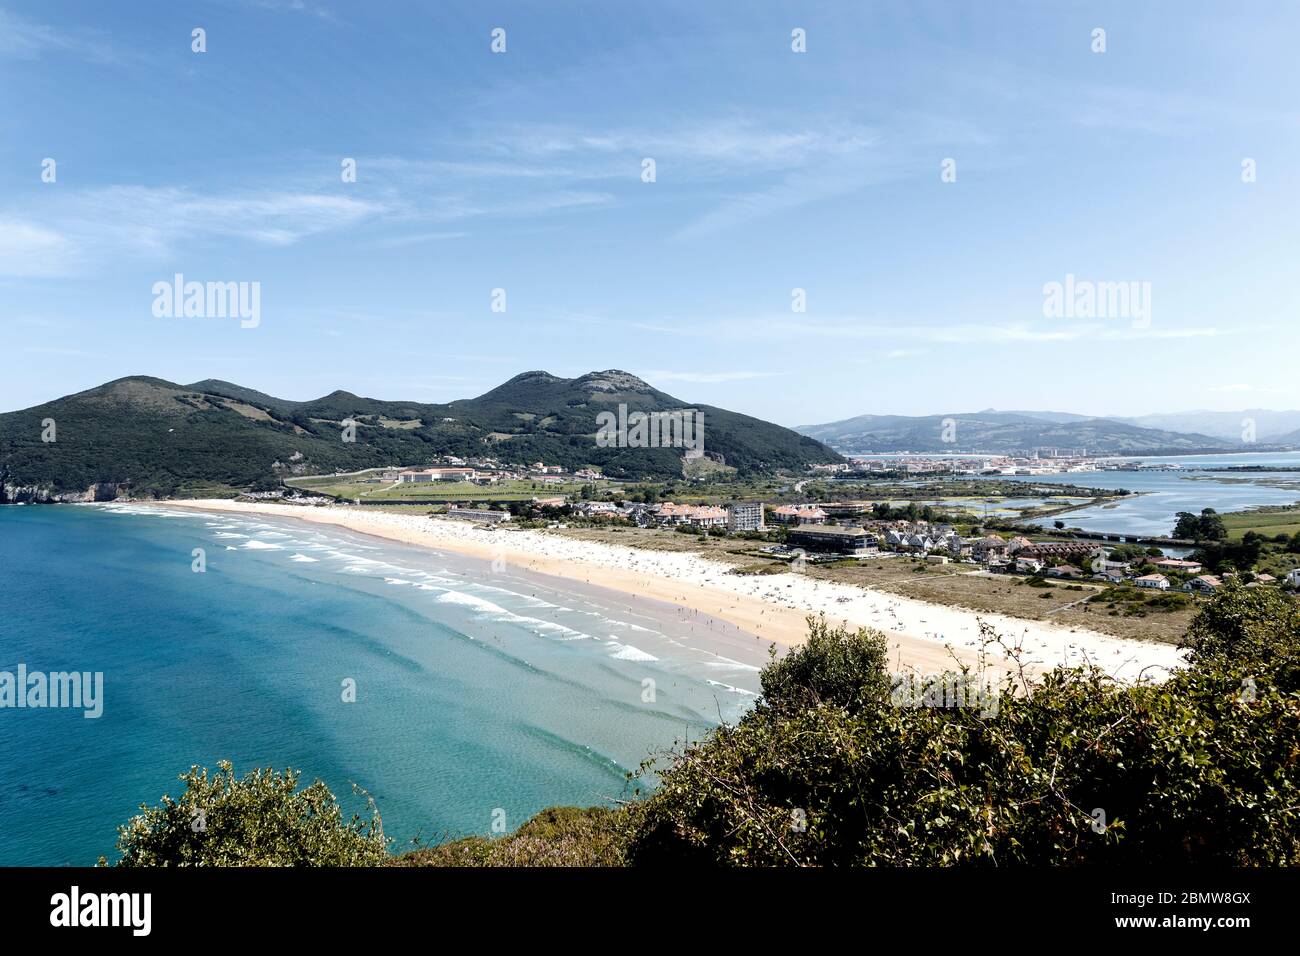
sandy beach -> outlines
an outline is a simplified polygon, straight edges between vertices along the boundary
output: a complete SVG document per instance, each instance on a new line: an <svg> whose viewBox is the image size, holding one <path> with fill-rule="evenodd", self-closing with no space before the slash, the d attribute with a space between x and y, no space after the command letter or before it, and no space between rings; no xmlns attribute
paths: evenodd
<svg viewBox="0 0 1300 956"><path fill-rule="evenodd" d="M975 665L980 644L980 620L992 626L1008 645L1018 645L1030 671L1091 661L1120 679L1133 680L1143 673L1157 679L1182 662L1177 650L1168 645L1121 639L1095 632L928 603L860 587L816 580L796 573L756 576L734 575L728 566L690 554L658 552L576 540L508 526L484 527L460 520L388 513L348 506L317 507L221 500L166 501L164 507L280 517L335 526L408 544L445 550L538 573L615 590L634 600L665 602L713 617L781 647L796 646L806 638L808 614L824 614L829 622L877 628L890 638L892 664L929 673L954 667L954 657ZM1011 664L996 646L989 651L989 662L1000 667Z"/></svg>

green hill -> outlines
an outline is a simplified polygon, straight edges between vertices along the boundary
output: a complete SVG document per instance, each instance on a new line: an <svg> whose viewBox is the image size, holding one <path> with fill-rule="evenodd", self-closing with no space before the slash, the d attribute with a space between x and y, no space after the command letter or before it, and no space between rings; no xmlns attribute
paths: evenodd
<svg viewBox="0 0 1300 956"><path fill-rule="evenodd" d="M504 463L544 462L572 469L594 464L614 478L670 478L684 474L681 448L601 448L596 444L597 415L626 403L629 412L699 409L705 425L704 453L710 461L742 476L804 470L809 463L839 461L839 456L815 440L767 422L711 406L691 405L655 389L629 373L612 370L565 380L541 371L523 373L479 397L439 405L370 399L339 390L314 401L294 402L226 382L210 380L183 385L143 376L124 378L32 408L0 415L0 501L95 495L109 499L124 489L135 495L193 494L217 486L247 489L277 487L280 477L429 462L441 455L494 458ZM356 422L356 443L342 441L344 419ZM45 420L54 420L55 442L41 441Z"/></svg>

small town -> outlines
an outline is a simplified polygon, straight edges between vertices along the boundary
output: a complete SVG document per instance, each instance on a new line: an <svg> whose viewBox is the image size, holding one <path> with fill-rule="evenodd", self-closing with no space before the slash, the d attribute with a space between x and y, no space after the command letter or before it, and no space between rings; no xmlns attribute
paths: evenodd
<svg viewBox="0 0 1300 956"><path fill-rule="evenodd" d="M1230 583L1300 590L1300 566L1275 575L1263 571L1213 570L1188 557L1177 557L1127 538L1114 542L1072 537L1059 521L1056 532L1002 525L992 529L968 513L938 514L913 508L900 514L874 501L804 501L773 503L750 500L714 500L692 503L658 500L644 486L610 481L594 469L569 470L539 461L527 465L504 463L496 459L447 456L426 467L380 469L349 477L350 488L371 487L397 497L343 498L353 504L400 505L435 501L419 488L443 488L435 514L485 525L505 524L561 530L585 526L668 530L712 537L741 537L768 542L761 553L796 566L905 557L931 566L970 565L973 570L1028 579L1130 586L1152 594L1209 595ZM1100 463L1086 458L1054 455L1040 459L981 458L960 466L973 476L1024 474L1040 460L1046 473L1094 471L1102 464L1138 469L1143 463ZM950 475L957 459L859 459L850 465L810 467L809 475L890 471L939 478ZM556 491L509 499L505 496L458 500L457 488L503 489L555 487ZM278 498L279 492L254 497Z"/></svg>

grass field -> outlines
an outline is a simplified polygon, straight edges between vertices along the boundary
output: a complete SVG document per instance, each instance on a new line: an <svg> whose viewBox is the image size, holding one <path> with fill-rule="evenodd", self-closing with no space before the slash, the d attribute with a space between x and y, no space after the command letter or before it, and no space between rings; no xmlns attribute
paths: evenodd
<svg viewBox="0 0 1300 956"><path fill-rule="evenodd" d="M564 495L576 498L585 486L593 484L598 492L609 486L609 482L586 482L572 481L559 484L528 480L505 481L492 485L480 485L464 482L403 483L399 484L350 481L345 477L332 477L325 479L292 479L285 482L290 486L349 499L393 500L506 502L511 501L528 501L535 497L543 498Z"/></svg>
<svg viewBox="0 0 1300 956"><path fill-rule="evenodd" d="M1248 531L1255 531L1267 537L1279 534L1293 535L1300 531L1300 507L1287 507L1269 508L1221 515L1231 540L1238 540Z"/></svg>

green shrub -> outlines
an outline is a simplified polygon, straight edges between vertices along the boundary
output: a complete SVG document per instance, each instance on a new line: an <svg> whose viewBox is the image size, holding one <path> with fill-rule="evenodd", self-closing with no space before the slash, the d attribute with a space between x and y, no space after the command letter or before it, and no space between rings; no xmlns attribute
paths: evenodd
<svg viewBox="0 0 1300 956"><path fill-rule="evenodd" d="M619 831L624 817L619 811L602 807L556 807L546 809L526 822L514 833L497 838L474 836L411 852L393 860L395 866L614 866L622 864L623 834Z"/></svg>
<svg viewBox="0 0 1300 956"><path fill-rule="evenodd" d="M831 628L823 617L808 616L809 635L806 643L766 666L761 675L762 697L759 708L793 712L826 704L855 710L865 700L887 698L891 682L887 671L887 642L880 632L862 629L850 634L843 628Z"/></svg>
<svg viewBox="0 0 1300 956"><path fill-rule="evenodd" d="M118 850L123 854L118 866L369 866L387 860L387 844L377 812L368 822L357 816L346 822L332 792L319 780L298 791L299 772L257 769L237 779L230 761L220 761L218 772L210 776L206 768L193 767L179 778L187 784L179 800L165 795L158 807L141 806L141 813L119 828Z"/></svg>
<svg viewBox="0 0 1300 956"><path fill-rule="evenodd" d="M778 706L761 706L677 757L650 798L636 807L626 855L631 863L742 865L1158 864L1285 865L1300 863L1300 714L1295 665L1300 636L1294 604L1253 591L1226 591L1201 612L1192 628L1192 665L1160 683L1118 684L1098 668L1057 669L1017 694L1009 683L994 716L974 708L895 707L880 693L857 691L822 672L848 674L844 660L872 661L883 637L865 632L822 634L807 657L796 651L781 663ZM879 687L884 665L864 678L868 686Z"/></svg>

